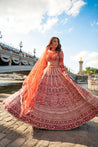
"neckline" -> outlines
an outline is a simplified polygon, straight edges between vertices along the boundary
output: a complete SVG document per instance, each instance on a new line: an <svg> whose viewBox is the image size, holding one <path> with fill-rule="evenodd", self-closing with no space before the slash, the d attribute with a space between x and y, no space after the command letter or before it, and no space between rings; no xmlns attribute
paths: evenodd
<svg viewBox="0 0 98 147"><path fill-rule="evenodd" d="M52 53L57 53L57 51L55 51L47 50Z"/></svg>

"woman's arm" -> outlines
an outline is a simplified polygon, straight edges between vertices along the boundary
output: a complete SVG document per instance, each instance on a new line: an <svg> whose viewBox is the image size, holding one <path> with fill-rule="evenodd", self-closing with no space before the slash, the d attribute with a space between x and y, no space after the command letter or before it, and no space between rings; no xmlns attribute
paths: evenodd
<svg viewBox="0 0 98 147"><path fill-rule="evenodd" d="M63 61L64 57L64 54L62 50L59 52L59 65L62 71L62 72L66 72Z"/></svg>
<svg viewBox="0 0 98 147"><path fill-rule="evenodd" d="M64 54L62 50L59 52L59 65L62 71L63 74L64 72L64 75L69 76L66 71L65 68L63 61L64 59Z"/></svg>

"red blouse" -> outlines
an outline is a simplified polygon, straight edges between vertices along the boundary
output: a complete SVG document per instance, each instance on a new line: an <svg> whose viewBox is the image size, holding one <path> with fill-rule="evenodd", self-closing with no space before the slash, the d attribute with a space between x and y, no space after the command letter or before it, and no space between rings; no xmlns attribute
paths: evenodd
<svg viewBox="0 0 98 147"><path fill-rule="evenodd" d="M64 54L62 50L58 53L59 52L54 51L56 52L53 52L49 50L46 57L47 65L49 61L50 62L56 61L59 62L59 65L63 73L64 71L66 74L66 72L63 61L64 57Z"/></svg>

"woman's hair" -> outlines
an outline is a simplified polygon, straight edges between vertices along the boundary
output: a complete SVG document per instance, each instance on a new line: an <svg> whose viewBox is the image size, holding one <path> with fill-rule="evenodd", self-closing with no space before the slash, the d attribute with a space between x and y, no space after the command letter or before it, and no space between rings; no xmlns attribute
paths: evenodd
<svg viewBox="0 0 98 147"><path fill-rule="evenodd" d="M52 37L49 42L47 46L48 48L49 46L51 51L51 45L53 40L56 39L58 40L58 45L56 49L55 50L59 52L61 51L61 46L60 41L58 37Z"/></svg>

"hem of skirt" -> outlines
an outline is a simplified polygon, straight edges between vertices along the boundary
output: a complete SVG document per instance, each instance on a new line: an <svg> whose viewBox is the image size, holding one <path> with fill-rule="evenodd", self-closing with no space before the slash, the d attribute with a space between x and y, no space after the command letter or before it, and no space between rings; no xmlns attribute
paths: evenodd
<svg viewBox="0 0 98 147"><path fill-rule="evenodd" d="M25 122L23 123L27 123L31 125L36 128L40 129L49 130L74 130L74 129L79 127L83 125L85 123L89 121L98 115L98 112L94 112L96 113L92 115L93 116L84 121L81 122L83 123L78 124L78 121L80 120L74 121L76 122L70 125L72 127L67 126L69 127L57 127L56 125L56 128L54 124L54 128L52 124L51 127L49 126L46 125L48 124L42 124L42 122L38 123L37 122L37 126L36 123L29 122L31 121L29 120L25 120L25 119L24 115L23 117L20 117L21 116L17 113L19 117L16 116L15 117L16 112L12 111L11 112L7 109L9 108L7 108L3 105L5 109L6 110L12 115L20 121ZM24 120L23 118L24 116ZM72 126L73 124L73 128ZM41 125L43 126L40 126Z"/></svg>

